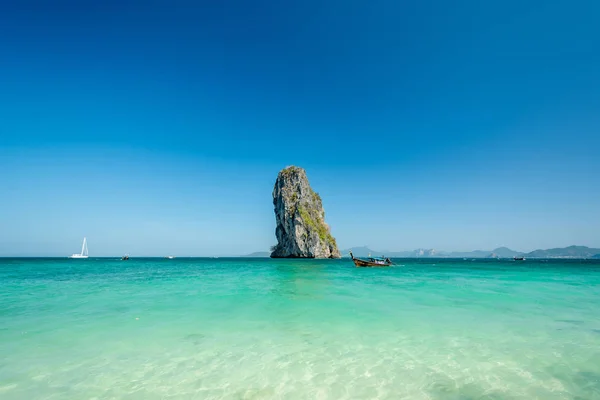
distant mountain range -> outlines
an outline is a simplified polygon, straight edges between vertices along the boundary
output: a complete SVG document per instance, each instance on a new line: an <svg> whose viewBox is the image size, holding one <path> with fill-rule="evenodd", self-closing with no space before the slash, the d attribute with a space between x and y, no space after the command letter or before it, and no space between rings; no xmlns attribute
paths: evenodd
<svg viewBox="0 0 600 400"><path fill-rule="evenodd" d="M478 250L467 252L450 252L440 251L433 249L418 249L410 251L403 251L399 252L387 251L373 250L366 246L344 249L341 253L342 257L350 257L349 253L351 250L356 257L380 256L382 255L393 258L512 258L516 256L522 256L526 258L587 258L600 259L600 249L583 246L571 246L563 248L556 248L544 250L541 249L530 252L519 252L505 247L501 247L491 250ZM241 257L270 257L270 252L255 252Z"/></svg>
<svg viewBox="0 0 600 400"><path fill-rule="evenodd" d="M250 254L242 256L240 257L244 257L253 258L251 257L261 258L270 257L271 252L255 252Z"/></svg>
<svg viewBox="0 0 600 400"><path fill-rule="evenodd" d="M342 252L342 257L348 257L351 250L356 257L366 257L370 255L376 256L383 255L393 258L424 258L428 257L451 258L511 258L517 256L522 256L526 258L600 258L600 249L585 247L587 246L571 246L563 248L556 248L544 250L537 250L530 252L519 252L505 247L501 247L491 250L478 250L467 252L446 252L433 249L417 249L412 251L394 252L373 250L365 246L347 249Z"/></svg>
<svg viewBox="0 0 600 400"><path fill-rule="evenodd" d="M594 258L600 255L600 249L595 248L591 248L584 246L571 246L564 248L556 248L544 250L536 250L531 252L526 255L526 257L535 258Z"/></svg>
<svg viewBox="0 0 600 400"><path fill-rule="evenodd" d="M433 249L418 249L411 251L407 251L397 252L373 250L365 246L361 247L355 247L342 251L342 257L349 257L349 252L352 251L355 257L366 257L370 255L383 255L394 258L420 258L433 257L456 258L484 258L488 257L511 258L522 253L503 247L488 251L478 250L467 252L446 252Z"/></svg>

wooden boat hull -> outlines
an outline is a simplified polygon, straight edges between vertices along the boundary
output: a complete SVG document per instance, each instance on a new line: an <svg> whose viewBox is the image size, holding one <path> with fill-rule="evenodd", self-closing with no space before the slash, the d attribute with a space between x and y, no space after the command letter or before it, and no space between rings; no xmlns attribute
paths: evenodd
<svg viewBox="0 0 600 400"><path fill-rule="evenodd" d="M376 258L370 258L366 260L355 258L352 252L350 252L350 256L356 267L388 267L393 265L389 258L382 259L384 258L374 259Z"/></svg>
<svg viewBox="0 0 600 400"><path fill-rule="evenodd" d="M353 261L356 267L388 267L392 265L391 263L383 263L385 264L371 262L359 259L354 258Z"/></svg>

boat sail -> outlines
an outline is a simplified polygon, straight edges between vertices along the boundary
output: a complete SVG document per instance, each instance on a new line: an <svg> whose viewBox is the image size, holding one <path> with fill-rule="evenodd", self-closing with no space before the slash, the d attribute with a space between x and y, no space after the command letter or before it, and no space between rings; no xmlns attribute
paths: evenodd
<svg viewBox="0 0 600 400"><path fill-rule="evenodd" d="M69 257L69 258L76 259L87 259L88 257L88 252L87 241L85 237L84 236L81 253L79 254L74 254L70 256Z"/></svg>

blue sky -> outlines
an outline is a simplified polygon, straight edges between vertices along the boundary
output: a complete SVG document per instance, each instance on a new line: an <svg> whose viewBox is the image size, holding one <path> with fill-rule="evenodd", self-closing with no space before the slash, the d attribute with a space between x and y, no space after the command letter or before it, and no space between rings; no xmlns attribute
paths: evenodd
<svg viewBox="0 0 600 400"><path fill-rule="evenodd" d="M488 249L505 245L520 251L577 244L600 247L600 112L600 4L595 1L371 1L308 1L296 2L127 2L4 1L0 10L0 255L64 255L77 251L85 234L92 255L237 255L266 249L275 242L271 192L278 170L292 163L306 168L313 187L322 194L329 224L341 248L366 245L376 249L404 250L422 247L450 250Z"/></svg>

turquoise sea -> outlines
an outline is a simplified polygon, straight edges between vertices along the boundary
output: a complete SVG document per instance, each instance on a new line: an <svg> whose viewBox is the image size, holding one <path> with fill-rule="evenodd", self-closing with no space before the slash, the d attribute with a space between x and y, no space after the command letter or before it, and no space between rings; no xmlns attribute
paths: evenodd
<svg viewBox="0 0 600 400"><path fill-rule="evenodd" d="M347 260L189 259L82 259L0 259L0 399L508 399L600 399L600 262L589 261L397 260L398 266L387 269L357 269Z"/></svg>

